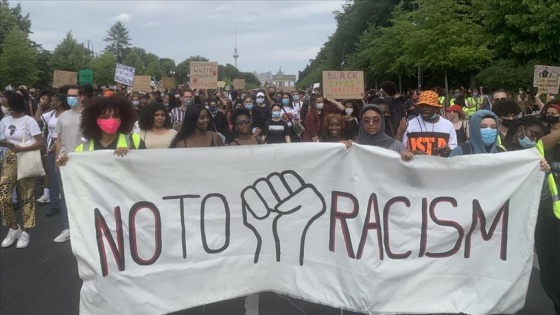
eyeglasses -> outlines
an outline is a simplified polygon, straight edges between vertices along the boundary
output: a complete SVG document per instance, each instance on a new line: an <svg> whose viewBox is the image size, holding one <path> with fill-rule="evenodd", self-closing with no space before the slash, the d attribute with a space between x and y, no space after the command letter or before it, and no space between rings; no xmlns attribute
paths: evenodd
<svg viewBox="0 0 560 315"><path fill-rule="evenodd" d="M380 117L376 117L372 118L367 117L367 118L362 119L363 124L367 125L371 125L370 124L376 125L381 123L381 119Z"/></svg>
<svg viewBox="0 0 560 315"><path fill-rule="evenodd" d="M251 120L247 119L243 120L240 120L236 121L236 125L240 126L244 125L251 124Z"/></svg>

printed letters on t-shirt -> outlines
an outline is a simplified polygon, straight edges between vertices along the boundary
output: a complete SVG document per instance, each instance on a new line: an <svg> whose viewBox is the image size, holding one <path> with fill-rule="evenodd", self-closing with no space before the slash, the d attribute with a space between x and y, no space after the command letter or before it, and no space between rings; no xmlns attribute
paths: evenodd
<svg viewBox="0 0 560 315"><path fill-rule="evenodd" d="M409 150L413 151L418 150L423 152L429 155L434 155L433 149L437 148L441 148L448 145L450 136L448 133L436 132L412 132L408 134L408 139L407 146Z"/></svg>

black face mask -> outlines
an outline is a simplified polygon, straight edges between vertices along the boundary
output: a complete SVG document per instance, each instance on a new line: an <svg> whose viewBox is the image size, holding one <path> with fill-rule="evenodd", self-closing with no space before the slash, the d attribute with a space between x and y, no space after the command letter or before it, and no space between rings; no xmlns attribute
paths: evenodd
<svg viewBox="0 0 560 315"><path fill-rule="evenodd" d="M555 124L560 122L560 117L553 116L549 115L548 114L545 118L545 122L547 122L549 124Z"/></svg>
<svg viewBox="0 0 560 315"><path fill-rule="evenodd" d="M515 121L514 119L502 119L501 125L502 125L507 128L510 128L512 126Z"/></svg>

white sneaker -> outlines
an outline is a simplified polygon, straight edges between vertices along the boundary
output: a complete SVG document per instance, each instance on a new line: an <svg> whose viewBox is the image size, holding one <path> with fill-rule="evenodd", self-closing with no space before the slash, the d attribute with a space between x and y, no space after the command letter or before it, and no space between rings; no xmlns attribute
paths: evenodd
<svg viewBox="0 0 560 315"><path fill-rule="evenodd" d="M39 203L45 204L46 203L50 203L50 199L48 195L45 195L41 196L39 199L35 200Z"/></svg>
<svg viewBox="0 0 560 315"><path fill-rule="evenodd" d="M22 233L22 230L18 224L18 229L16 230L10 228L6 237L1 244L2 247L4 248L9 247L19 238Z"/></svg>
<svg viewBox="0 0 560 315"><path fill-rule="evenodd" d="M66 241L70 239L70 230L68 229L66 229L62 231L60 235L55 238L54 241L55 242L61 243Z"/></svg>
<svg viewBox="0 0 560 315"><path fill-rule="evenodd" d="M17 243L16 248L23 248L27 247L30 241L30 237L28 233L24 231L25 232L22 232Z"/></svg>

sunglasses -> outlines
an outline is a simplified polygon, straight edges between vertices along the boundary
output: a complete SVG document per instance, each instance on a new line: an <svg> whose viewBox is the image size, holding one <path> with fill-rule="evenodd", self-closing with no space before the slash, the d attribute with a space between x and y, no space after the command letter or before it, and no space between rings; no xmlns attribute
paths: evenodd
<svg viewBox="0 0 560 315"><path fill-rule="evenodd" d="M244 125L251 124L251 120L247 119L243 119L245 120L238 120L236 121L236 125L240 126Z"/></svg>

